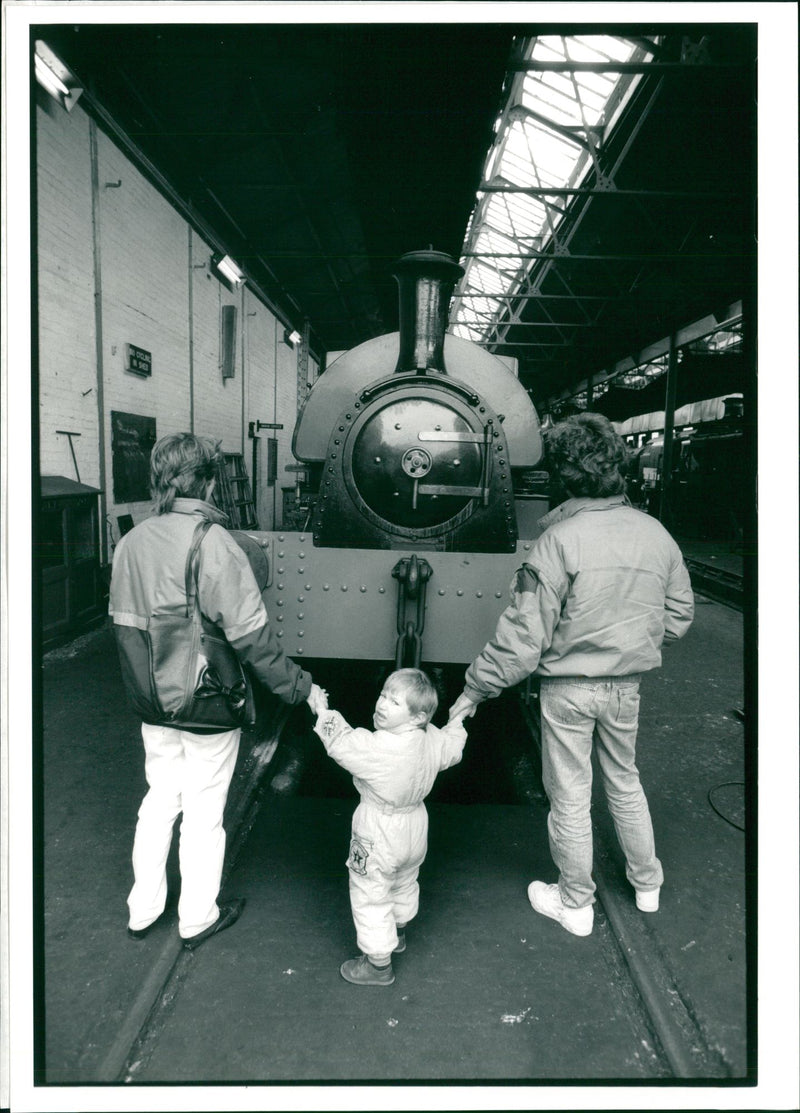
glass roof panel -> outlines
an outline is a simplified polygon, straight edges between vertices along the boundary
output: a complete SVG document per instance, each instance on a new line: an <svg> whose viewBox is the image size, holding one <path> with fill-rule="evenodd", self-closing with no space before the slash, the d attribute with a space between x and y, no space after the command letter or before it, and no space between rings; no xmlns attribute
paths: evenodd
<svg viewBox="0 0 800 1113"><path fill-rule="evenodd" d="M543 250L554 243L571 199L553 195L508 191L513 189L576 188L596 164L596 130L608 125L622 98L641 78L613 72L541 70L519 72L511 81L508 99L497 125L495 139L485 161L483 183L496 189L479 191L464 242L461 262L466 272L456 293L504 294L514 296L530 279L538 258L520 258ZM606 35L543 35L524 41L522 55L526 61L553 63L647 60L652 57L630 40ZM508 300L480 301L456 296L451 321L457 335L466 335L458 326L466 325L472 339L488 341L501 318L508 319ZM503 258L480 258L500 252L510 254Z"/></svg>

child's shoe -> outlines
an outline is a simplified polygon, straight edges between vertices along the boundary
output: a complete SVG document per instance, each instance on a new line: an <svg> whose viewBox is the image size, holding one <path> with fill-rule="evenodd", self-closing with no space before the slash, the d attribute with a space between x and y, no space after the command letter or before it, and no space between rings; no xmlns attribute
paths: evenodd
<svg viewBox="0 0 800 1113"><path fill-rule="evenodd" d="M528 888L528 897L534 910L559 922L567 931L579 936L589 936L593 928L593 908L591 904L580 908L573 908L565 905L562 900L558 884L546 884L540 881L533 881Z"/></svg>
<svg viewBox="0 0 800 1113"><path fill-rule="evenodd" d="M660 887L653 890L646 891L636 890L635 894L636 906L640 911L653 913L659 910Z"/></svg>
<svg viewBox="0 0 800 1113"><path fill-rule="evenodd" d="M357 985L372 985L387 986L392 984L396 979L390 961L386 966L378 967L371 962L368 956L363 954L357 958L346 961L340 966L340 974L349 983Z"/></svg>

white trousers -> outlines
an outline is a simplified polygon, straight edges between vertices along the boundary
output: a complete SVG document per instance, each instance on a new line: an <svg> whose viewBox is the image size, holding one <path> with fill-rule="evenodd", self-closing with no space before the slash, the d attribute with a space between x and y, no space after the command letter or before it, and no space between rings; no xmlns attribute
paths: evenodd
<svg viewBox="0 0 800 1113"><path fill-rule="evenodd" d="M236 761L241 731L237 729L206 736L176 729L141 724L145 753L145 774L149 789L140 806L132 856L134 884L128 897L129 927L139 931L159 917L165 908L167 892L166 866L176 817L182 812L179 848L181 890L178 908L179 934L186 939L208 928L219 918L217 899L220 887L226 839L222 823L227 796Z"/></svg>

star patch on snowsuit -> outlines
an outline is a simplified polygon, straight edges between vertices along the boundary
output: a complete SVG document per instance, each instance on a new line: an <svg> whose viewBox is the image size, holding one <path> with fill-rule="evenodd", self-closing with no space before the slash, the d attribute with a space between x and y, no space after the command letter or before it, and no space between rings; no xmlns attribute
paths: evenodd
<svg viewBox="0 0 800 1113"><path fill-rule="evenodd" d="M358 874L362 875L366 875L366 865L369 853L360 841L354 838L351 841L349 857L347 864L349 869Z"/></svg>

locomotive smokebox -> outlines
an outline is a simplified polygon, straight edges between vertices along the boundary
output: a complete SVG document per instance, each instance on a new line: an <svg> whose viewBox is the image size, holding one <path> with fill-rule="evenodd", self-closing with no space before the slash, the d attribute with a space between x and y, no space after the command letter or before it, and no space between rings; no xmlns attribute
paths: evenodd
<svg viewBox="0 0 800 1113"><path fill-rule="evenodd" d="M430 249L404 254L396 264L393 273L399 287L400 346L395 373L410 373L424 374L431 371L446 374L444 359L444 340L448 319L449 304L455 284L465 271L446 254Z"/></svg>
<svg viewBox="0 0 800 1113"><path fill-rule="evenodd" d="M453 288L463 270L449 255L431 249L404 254L392 269L399 291L400 333L378 337L332 359L306 401L298 421L293 445L297 458L321 463L311 522L314 548L417 550L421 552L513 552L519 537L512 468L535 464L541 454L538 419L529 397L510 368L478 345L446 333Z"/></svg>

